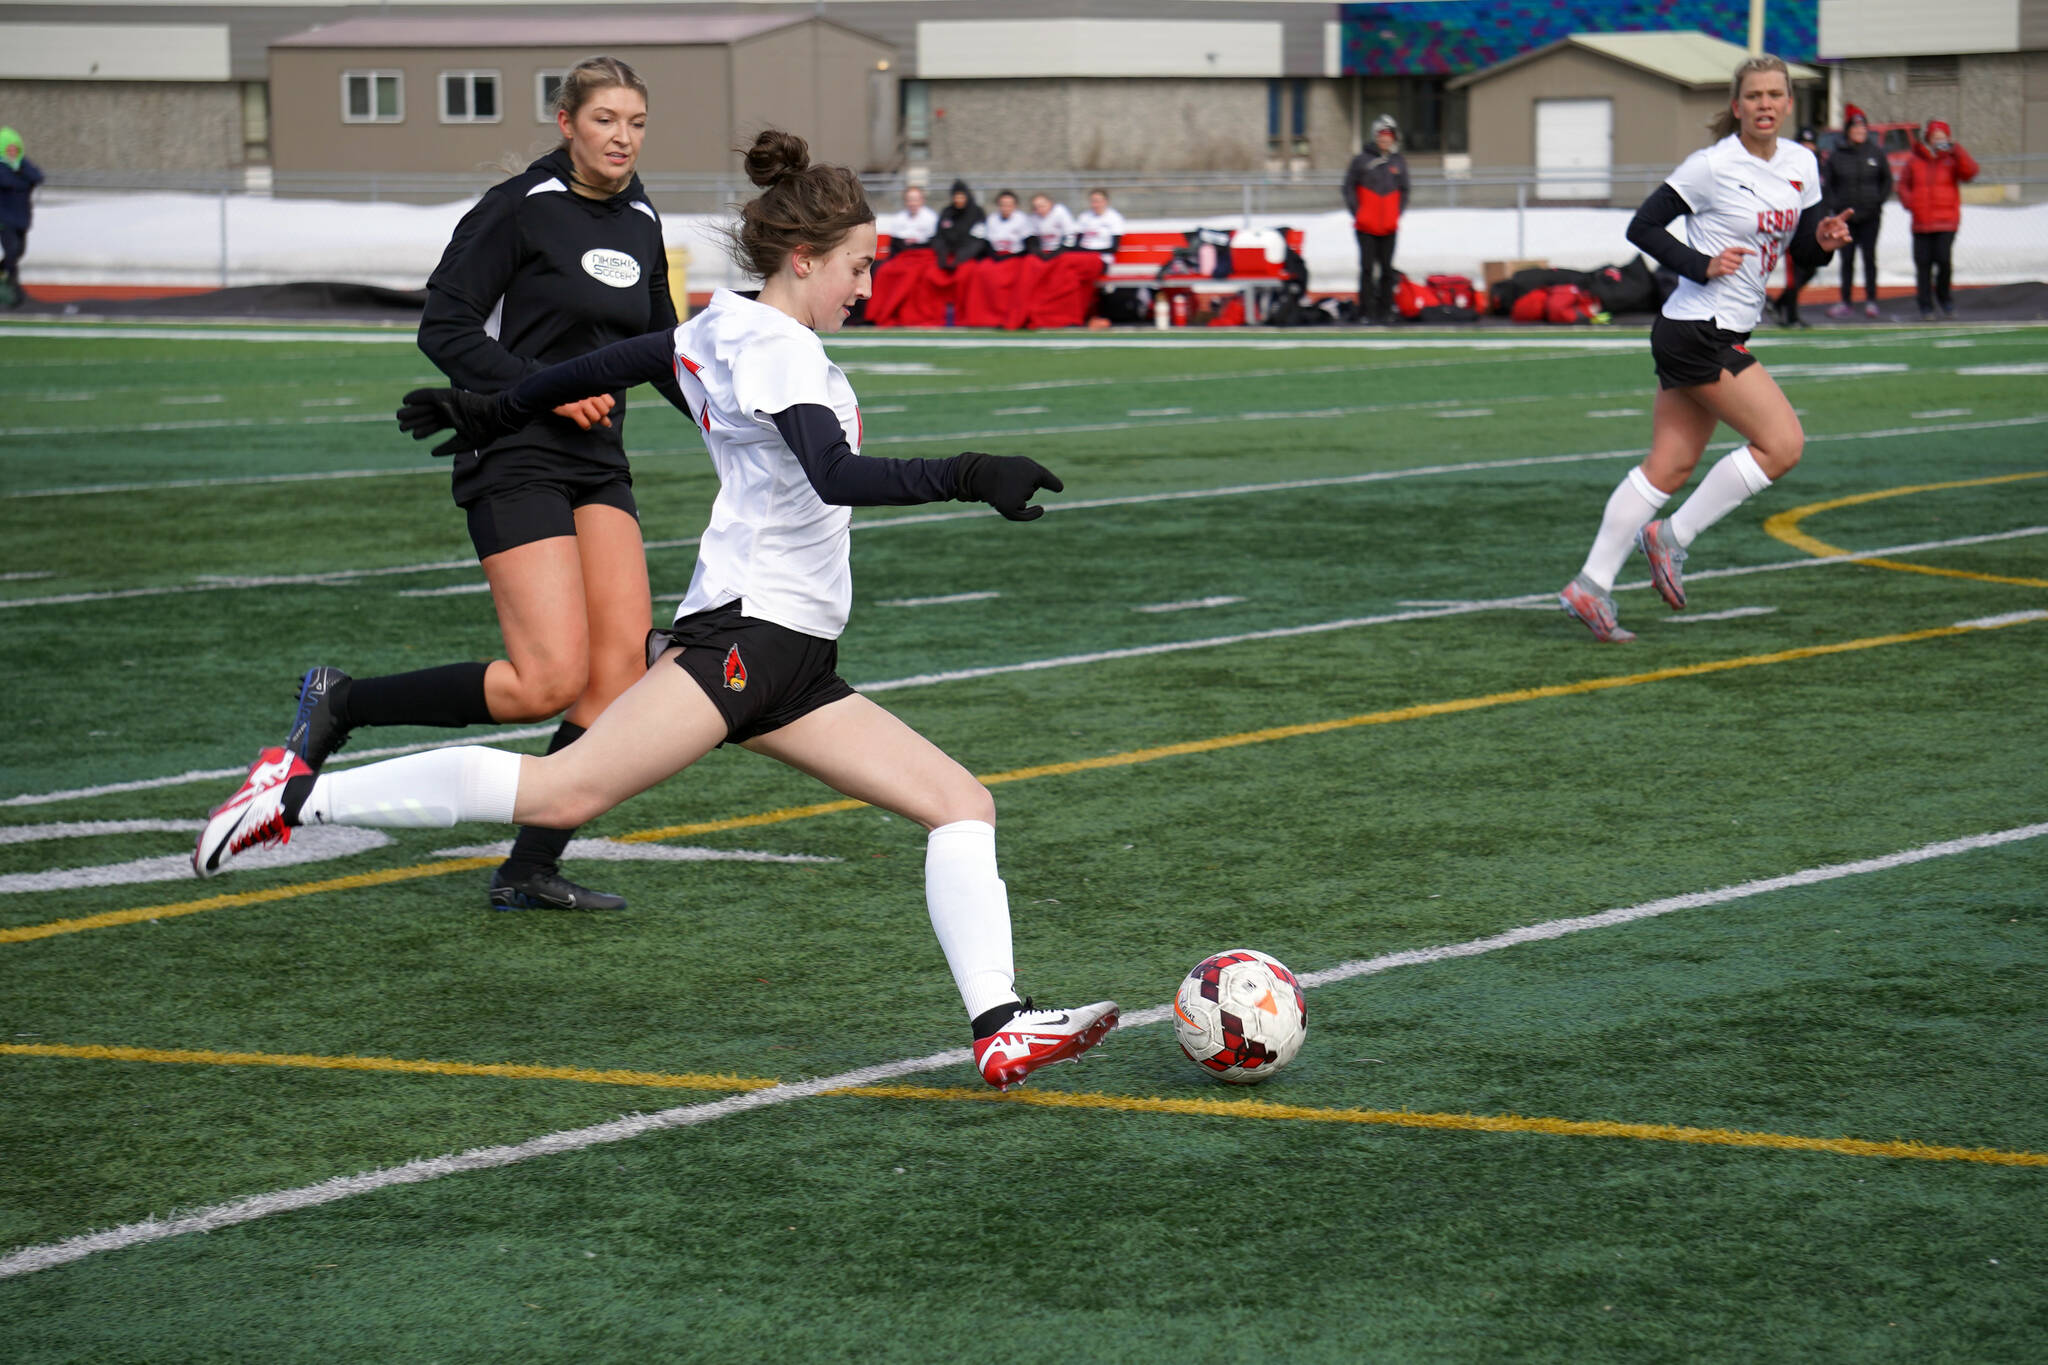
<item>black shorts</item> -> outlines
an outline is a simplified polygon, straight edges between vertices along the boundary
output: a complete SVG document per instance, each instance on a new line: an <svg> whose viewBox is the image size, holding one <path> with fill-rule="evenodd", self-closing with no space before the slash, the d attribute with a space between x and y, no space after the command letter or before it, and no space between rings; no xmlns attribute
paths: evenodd
<svg viewBox="0 0 2048 1365"><path fill-rule="evenodd" d="M1658 315L1651 332L1651 351L1661 389L1685 388L1717 382L1724 371L1733 376L1757 361L1744 347L1750 334L1722 329L1710 320L1680 320Z"/></svg>
<svg viewBox="0 0 2048 1365"><path fill-rule="evenodd" d="M680 618L671 628L650 630L647 647L650 668L671 645L683 647L675 661L702 687L727 722L727 742L739 742L777 730L830 703L856 694L836 672L837 643L743 615L738 601Z"/></svg>
<svg viewBox="0 0 2048 1365"><path fill-rule="evenodd" d="M566 471L553 478L527 480L515 487L492 491L462 505L467 515L469 533L479 559L539 540L576 534L574 510L591 503L615 507L638 519L628 472L594 466L587 475Z"/></svg>

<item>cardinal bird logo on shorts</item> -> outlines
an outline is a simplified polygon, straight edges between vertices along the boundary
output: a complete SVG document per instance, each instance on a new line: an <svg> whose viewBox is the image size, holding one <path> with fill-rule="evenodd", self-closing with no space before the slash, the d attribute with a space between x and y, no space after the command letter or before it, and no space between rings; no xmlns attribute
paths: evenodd
<svg viewBox="0 0 2048 1365"><path fill-rule="evenodd" d="M723 667L725 686L735 692L744 691L747 685L748 677L747 671L736 645L731 645L725 658Z"/></svg>

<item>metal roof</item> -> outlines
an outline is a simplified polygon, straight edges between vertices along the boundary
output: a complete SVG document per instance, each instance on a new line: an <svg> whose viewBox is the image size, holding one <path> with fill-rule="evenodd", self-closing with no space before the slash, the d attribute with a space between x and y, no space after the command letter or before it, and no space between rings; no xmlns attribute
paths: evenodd
<svg viewBox="0 0 2048 1365"><path fill-rule="evenodd" d="M281 48L449 48L569 46L591 48L634 46L724 45L809 21L804 15L687 15L583 14L540 16L498 14L487 17L363 17L346 19L274 40L270 46Z"/></svg>
<svg viewBox="0 0 2048 1365"><path fill-rule="evenodd" d="M1745 48L1696 30L1576 34L1451 81L1452 88L1462 88L1570 46L1587 50L1692 89L1709 89L1726 84L1737 66L1749 55ZM1788 66L1792 81L1822 80L1823 72L1792 62Z"/></svg>

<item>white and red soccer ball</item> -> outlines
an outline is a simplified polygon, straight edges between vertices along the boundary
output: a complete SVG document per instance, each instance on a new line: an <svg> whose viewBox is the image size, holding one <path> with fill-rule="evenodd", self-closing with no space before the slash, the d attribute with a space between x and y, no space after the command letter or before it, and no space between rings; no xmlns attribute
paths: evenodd
<svg viewBox="0 0 2048 1365"><path fill-rule="evenodd" d="M1226 1083L1245 1084L1259 1082L1289 1062L1298 1052L1306 1035L1306 995L1289 969L1272 957L1251 949L1236 949L1211 956L1197 965L1180 984L1173 1007L1175 1034L1184 1054Z"/></svg>

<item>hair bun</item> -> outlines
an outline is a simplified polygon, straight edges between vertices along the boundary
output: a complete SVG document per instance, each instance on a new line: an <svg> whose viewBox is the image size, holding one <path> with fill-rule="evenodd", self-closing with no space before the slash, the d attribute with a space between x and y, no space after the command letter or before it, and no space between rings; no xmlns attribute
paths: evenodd
<svg viewBox="0 0 2048 1365"><path fill-rule="evenodd" d="M810 164L808 144L802 136L772 128L762 130L745 154L746 171L752 183L763 188L771 187L783 180L806 170Z"/></svg>

